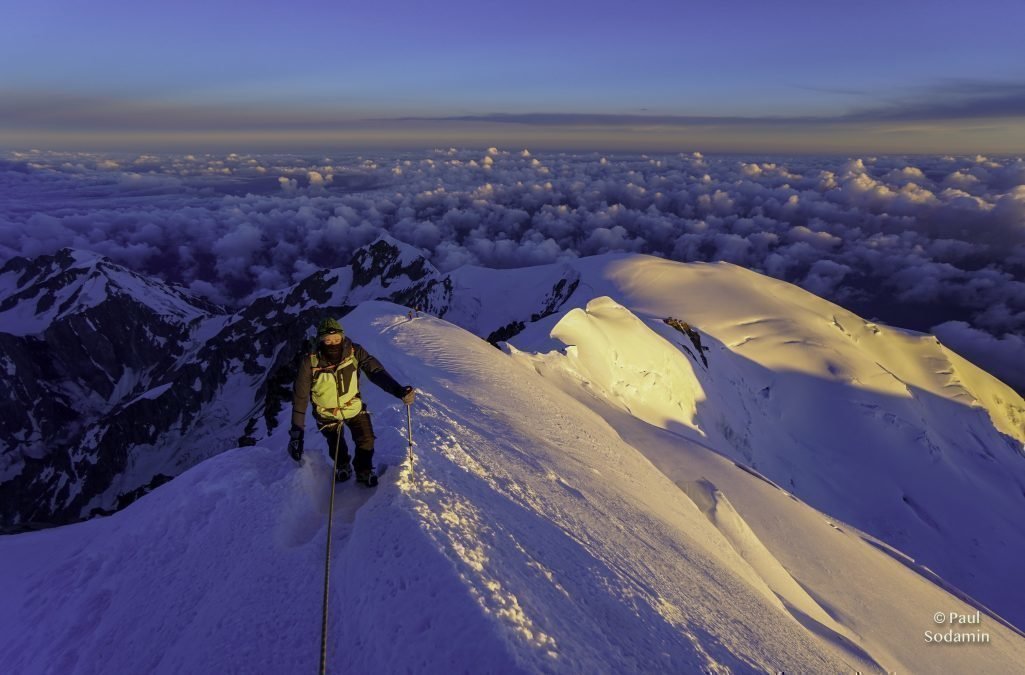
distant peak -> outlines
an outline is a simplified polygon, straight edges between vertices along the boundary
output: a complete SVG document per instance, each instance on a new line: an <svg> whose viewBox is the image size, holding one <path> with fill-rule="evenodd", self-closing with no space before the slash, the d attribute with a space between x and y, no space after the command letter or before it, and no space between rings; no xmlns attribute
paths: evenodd
<svg viewBox="0 0 1025 675"><path fill-rule="evenodd" d="M362 248L370 250L380 250L386 247L398 250L398 255L397 260L403 264L408 264L419 258L427 259L421 249L393 237L385 231L370 244Z"/></svg>
<svg viewBox="0 0 1025 675"><path fill-rule="evenodd" d="M401 275L407 275L413 282L429 275L438 275L437 271L420 249L394 238L384 233L373 242L355 251L352 259L353 279L353 287L365 286L376 279L386 287L392 279Z"/></svg>
<svg viewBox="0 0 1025 675"><path fill-rule="evenodd" d="M83 249L64 247L54 254L54 260L64 268L72 267L81 268L92 267L102 262L110 262L107 258L95 252Z"/></svg>

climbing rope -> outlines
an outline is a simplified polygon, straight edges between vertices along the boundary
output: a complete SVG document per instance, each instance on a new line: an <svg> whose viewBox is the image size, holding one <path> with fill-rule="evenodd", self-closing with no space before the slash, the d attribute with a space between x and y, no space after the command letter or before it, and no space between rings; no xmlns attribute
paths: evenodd
<svg viewBox="0 0 1025 675"><path fill-rule="evenodd" d="M331 488L328 518L327 538L325 562L325 572L323 598L323 608L320 671L321 675L326 675L327 643L328 617L328 605L330 570L333 513L335 494L335 476L338 466L338 452L339 442L342 432L342 425L340 421L336 426L336 438L334 452L334 466L331 475Z"/></svg>
<svg viewBox="0 0 1025 675"><path fill-rule="evenodd" d="M339 442L342 432L342 424L340 421L336 427L336 436L334 452L334 464L331 476L331 489L328 518L323 601L320 671L321 675L326 675L327 645L328 615L328 606L332 532L335 492L335 476L338 466L338 452ZM414 458L411 425L411 406L407 405L407 424L408 454L411 474L412 476Z"/></svg>

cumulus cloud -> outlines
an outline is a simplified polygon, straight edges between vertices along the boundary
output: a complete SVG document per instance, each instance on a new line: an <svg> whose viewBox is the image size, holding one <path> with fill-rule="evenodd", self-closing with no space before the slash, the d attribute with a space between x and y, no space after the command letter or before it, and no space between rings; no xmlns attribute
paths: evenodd
<svg viewBox="0 0 1025 675"><path fill-rule="evenodd" d="M64 245L93 250L137 270L184 284L221 303L243 302L250 293L291 284L316 268L344 265L353 251L385 232L419 248L443 271L467 264L512 268L613 251L634 251L684 261L729 261L798 284L867 316L925 331L942 324L947 338L976 354L988 353L989 368L1011 382L1015 341L1004 336L1025 334L1025 160L1011 157L736 157L693 154L649 155L570 154L490 147L482 151L450 148L430 152L314 155L147 155L26 152L0 156L0 258L51 253Z"/></svg>

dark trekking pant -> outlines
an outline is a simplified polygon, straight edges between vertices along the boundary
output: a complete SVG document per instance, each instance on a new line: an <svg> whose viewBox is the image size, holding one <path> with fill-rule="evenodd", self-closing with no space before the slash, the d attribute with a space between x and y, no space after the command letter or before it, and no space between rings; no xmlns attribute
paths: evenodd
<svg viewBox="0 0 1025 675"><path fill-rule="evenodd" d="M349 428L355 448L355 455L352 461L353 467L356 472L370 470L373 466L374 443L375 437L369 412L364 405L363 410L354 417L342 423L335 423L321 428L321 432L327 441L328 445L328 453L333 461L336 444L338 449L338 466L343 467L348 465L350 461L350 454L342 431L343 426Z"/></svg>

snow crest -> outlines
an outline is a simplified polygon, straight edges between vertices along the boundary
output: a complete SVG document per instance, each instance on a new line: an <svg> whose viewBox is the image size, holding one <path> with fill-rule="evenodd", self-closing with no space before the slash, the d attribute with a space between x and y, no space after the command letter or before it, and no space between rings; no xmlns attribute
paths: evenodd
<svg viewBox="0 0 1025 675"><path fill-rule="evenodd" d="M566 344L566 357L586 388L592 389L597 397L617 403L630 414L661 427L674 421L700 432L695 420L697 404L705 399L705 394L694 373L694 367L680 349L653 331L632 313L609 297L603 296L589 301L585 309L576 308L567 312L551 331L551 336Z"/></svg>
<svg viewBox="0 0 1025 675"><path fill-rule="evenodd" d="M902 488L909 519L935 508L905 478L922 468L909 459L887 474L891 452L867 454L848 464L823 450L820 464L794 456L795 438L772 429L801 427L785 420L790 400L772 393L782 387L804 404L818 397L839 406L837 391L825 376L800 380L822 363L799 363L798 374L770 371L730 342L696 302L687 315L710 345L707 369L684 350L681 336L660 321L680 307L633 302L624 283L616 300L602 296L554 318L553 335L572 347L547 353L500 350L451 323L384 302L364 302L346 318L346 331L378 357L395 377L420 389L413 411L414 466L406 466L406 412L395 400L368 386L367 405L374 413L378 458L392 465L376 491L341 483L334 515L329 667L332 672L813 672L954 671L1010 672L1025 660L1025 637L991 610L875 542L872 536L797 497L801 488L838 511L846 494L831 478L865 465L890 481L876 490ZM0 596L0 669L4 672L291 672L313 668L319 656L320 597L331 473L317 434L307 429L307 454L299 467L284 452L287 425L282 424L257 446L229 451L199 464L111 517L0 539L0 570L12 591ZM922 640L935 612L980 613L992 643L937 650ZM864 408L866 393L847 408L869 411L835 433L882 427L895 448L915 447L910 424L866 422L889 411ZM788 331L809 321L827 334L836 330L809 308ZM778 322L773 337L786 353L800 353ZM979 537L1012 537L1014 529L998 521ZM788 468L799 487L764 477ZM744 446L768 468L740 463ZM988 418L980 408L975 432L983 435ZM825 405L813 420L834 423ZM713 265L684 271L705 276Z"/></svg>

